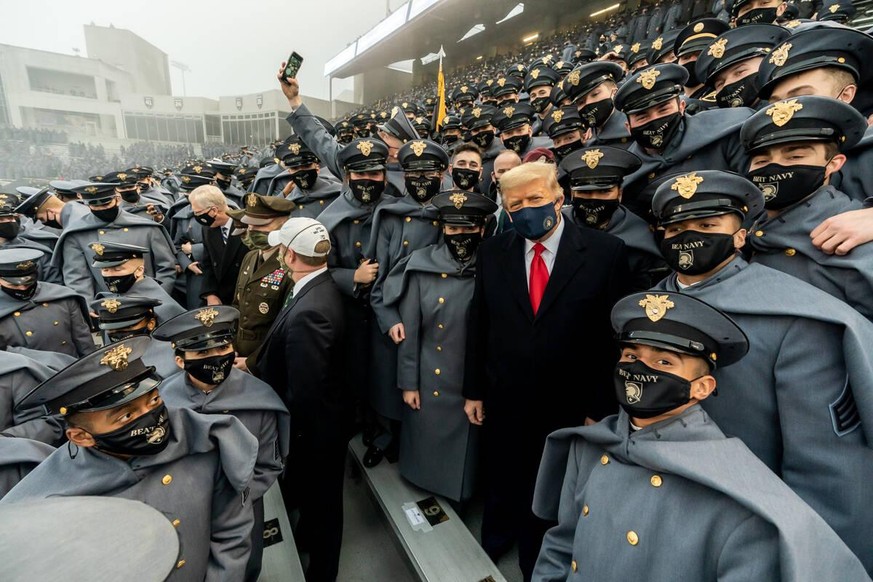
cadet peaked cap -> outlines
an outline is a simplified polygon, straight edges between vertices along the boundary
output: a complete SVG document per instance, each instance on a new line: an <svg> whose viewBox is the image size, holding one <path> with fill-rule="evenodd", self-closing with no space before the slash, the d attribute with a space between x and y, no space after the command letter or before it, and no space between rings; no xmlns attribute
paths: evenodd
<svg viewBox="0 0 873 582"><path fill-rule="evenodd" d="M341 148L337 154L337 162L345 171L362 172L384 170L386 166L386 161L388 154L388 149L384 142L370 138L360 138L352 141Z"/></svg>
<svg viewBox="0 0 873 582"><path fill-rule="evenodd" d="M414 140L406 143L399 149L397 154L398 160L404 171L421 171L436 170L443 171L449 166L449 159L448 155L442 146L430 140Z"/></svg>
<svg viewBox="0 0 873 582"><path fill-rule="evenodd" d="M566 156L559 165L559 169L565 175L564 179L572 191L587 191L608 189L616 185L620 185L624 177L636 171L642 164L640 158L625 149L607 146L578 148Z"/></svg>
<svg viewBox="0 0 873 582"><path fill-rule="evenodd" d="M98 315L98 328L105 331L128 328L138 323L147 317L154 316L154 308L162 304L160 300L149 297L134 295L124 295L108 293L103 293L89 303L91 310Z"/></svg>
<svg viewBox="0 0 873 582"><path fill-rule="evenodd" d="M682 92L689 75L684 67L674 64L660 64L644 68L636 72L619 87L614 99L616 108L628 115L642 111L651 107L678 97Z"/></svg>
<svg viewBox="0 0 873 582"><path fill-rule="evenodd" d="M482 194L454 189L454 190L442 192L432 199L432 203L439 211L441 223L460 226L480 226L484 224L487 217L495 212L498 208L497 203Z"/></svg>
<svg viewBox="0 0 873 582"><path fill-rule="evenodd" d="M764 212L764 199L760 189L748 179L736 173L717 170L703 170L681 174L676 174L664 181L658 186L652 199L652 213L658 225L663 226L682 221L733 213L740 215L744 228L748 226Z"/></svg>
<svg viewBox="0 0 873 582"><path fill-rule="evenodd" d="M174 349L182 351L200 351L225 346L232 343L235 335L240 314L236 308L230 306L220 305L199 308L177 315L158 326L151 334L152 339L161 341L172 342Z"/></svg>

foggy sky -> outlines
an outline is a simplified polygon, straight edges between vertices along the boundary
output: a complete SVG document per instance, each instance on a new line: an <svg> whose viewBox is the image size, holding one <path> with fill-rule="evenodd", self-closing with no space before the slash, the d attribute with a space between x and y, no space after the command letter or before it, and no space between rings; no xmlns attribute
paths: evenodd
<svg viewBox="0 0 873 582"><path fill-rule="evenodd" d="M328 99L328 79L322 75L325 63L351 42L385 17L387 3L393 10L405 0L258 0L254 1L154 0L143 2L111 0L0 0L0 43L74 55L73 47L80 48L82 57L86 55L83 25L92 24L128 29L168 54L168 60L185 63L191 70L185 74L186 95L212 98L252 93L278 87L275 77L279 65L294 49L305 58L299 76L302 95ZM173 95L182 95L182 79L180 69L170 66ZM333 98L353 87L350 80L333 80Z"/></svg>

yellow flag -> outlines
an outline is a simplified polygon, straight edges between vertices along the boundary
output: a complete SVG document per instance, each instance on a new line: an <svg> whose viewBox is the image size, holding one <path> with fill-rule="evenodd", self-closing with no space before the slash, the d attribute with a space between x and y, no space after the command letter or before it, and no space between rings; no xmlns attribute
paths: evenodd
<svg viewBox="0 0 873 582"><path fill-rule="evenodd" d="M447 114L446 105L445 83L442 65L442 56L439 62L439 67L437 83L437 104L434 113L433 129L434 133L438 132Z"/></svg>

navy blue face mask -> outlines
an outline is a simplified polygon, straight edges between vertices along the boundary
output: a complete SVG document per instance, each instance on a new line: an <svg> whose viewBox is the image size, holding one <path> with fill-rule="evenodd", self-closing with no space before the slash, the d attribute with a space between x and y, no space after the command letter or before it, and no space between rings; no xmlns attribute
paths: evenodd
<svg viewBox="0 0 873 582"><path fill-rule="evenodd" d="M509 213L515 230L526 239L533 241L537 241L547 234L557 223L557 219L553 200L539 207L526 207L514 212Z"/></svg>

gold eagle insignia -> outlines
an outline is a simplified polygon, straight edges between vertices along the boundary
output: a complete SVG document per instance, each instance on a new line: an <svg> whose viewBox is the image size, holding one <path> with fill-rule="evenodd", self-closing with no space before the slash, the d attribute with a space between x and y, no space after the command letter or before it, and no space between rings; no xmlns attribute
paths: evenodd
<svg viewBox="0 0 873 582"><path fill-rule="evenodd" d="M671 187L672 190L676 191L682 197L688 199L692 197L696 191L699 184L703 182L704 178L696 175L696 171L691 173L677 177Z"/></svg>
<svg viewBox="0 0 873 582"><path fill-rule="evenodd" d="M128 175L125 173L118 173L117 176L118 180L123 181L127 179Z"/></svg>
<svg viewBox="0 0 873 582"><path fill-rule="evenodd" d="M410 147L417 158L423 154L427 147L426 143L423 141L415 141L410 143Z"/></svg>
<svg viewBox="0 0 873 582"><path fill-rule="evenodd" d="M503 87L505 86L506 80L505 78L499 78L497 81L498 86Z"/></svg>
<svg viewBox="0 0 873 582"><path fill-rule="evenodd" d="M471 113L474 117L478 119L480 116L482 111L481 108L477 107L472 109Z"/></svg>
<svg viewBox="0 0 873 582"><path fill-rule="evenodd" d="M707 54L717 59L720 59L724 56L726 44L727 44L728 40L727 38L720 38L711 44L708 49Z"/></svg>
<svg viewBox="0 0 873 582"><path fill-rule="evenodd" d="M515 108L511 106L507 106L509 107L504 108L502 112L506 117L510 117L514 114Z"/></svg>
<svg viewBox="0 0 873 582"><path fill-rule="evenodd" d="M102 256L104 252L105 246L99 243L94 243L90 245L92 249L98 256Z"/></svg>
<svg viewBox="0 0 873 582"><path fill-rule="evenodd" d="M461 93L467 93L468 91L468 86L464 85L465 86L461 86L460 89Z"/></svg>
<svg viewBox="0 0 873 582"><path fill-rule="evenodd" d="M217 317L219 312L215 309L210 307L210 308L201 309L194 316L195 319L200 322L203 326L208 327L212 326L216 317Z"/></svg>
<svg viewBox="0 0 873 582"><path fill-rule="evenodd" d="M579 70L573 70L567 75L566 80L569 83L574 86L578 86L580 82L581 74Z"/></svg>
<svg viewBox="0 0 873 582"><path fill-rule="evenodd" d="M113 298L102 301L100 305L107 311L112 314L116 313L121 306L122 305L120 301Z"/></svg>
<svg viewBox="0 0 873 582"><path fill-rule="evenodd" d="M793 45L790 43L786 43L771 52L769 60L769 63L779 67L783 67L789 57L789 52Z"/></svg>
<svg viewBox="0 0 873 582"><path fill-rule="evenodd" d="M555 123L559 123L562 119L564 115L564 111L560 109L557 109L552 112L551 116Z"/></svg>
<svg viewBox="0 0 873 582"><path fill-rule="evenodd" d="M581 158L586 164L590 169L595 169L604 155L599 149L594 149L585 152L581 157Z"/></svg>
<svg viewBox="0 0 873 582"><path fill-rule="evenodd" d="M457 192L452 194L449 198L451 202L452 202L456 209L460 210L468 199L466 195L459 192Z"/></svg>
<svg viewBox="0 0 873 582"><path fill-rule="evenodd" d="M631 52L636 53L638 53L640 51L641 47L641 43L637 42L638 43L634 43L631 47Z"/></svg>
<svg viewBox="0 0 873 582"><path fill-rule="evenodd" d="M766 110L766 114L770 116L774 125L781 127L788 123L793 117L795 113L803 109L803 105L797 102L797 98L784 101L776 102L771 107Z"/></svg>
<svg viewBox="0 0 873 582"><path fill-rule="evenodd" d="M192 169L195 173L199 174L202 172L203 168L202 166L198 165L194 166L193 165Z"/></svg>
<svg viewBox="0 0 873 582"><path fill-rule="evenodd" d="M94 186L90 186L86 188L85 187L85 192L89 194L93 194L97 192L98 192L98 187Z"/></svg>
<svg viewBox="0 0 873 582"><path fill-rule="evenodd" d="M359 151L365 156L369 156L374 146L373 142L369 141L361 141L356 146Z"/></svg>
<svg viewBox="0 0 873 582"><path fill-rule="evenodd" d="M99 363L102 365L106 365L116 371L121 371L127 368L129 364L128 359L129 355L132 353L132 349L124 345L120 345L108 351L101 359Z"/></svg>
<svg viewBox="0 0 873 582"><path fill-rule="evenodd" d="M663 46L663 37L659 37L654 40L652 44L652 48L656 50L660 50Z"/></svg>
<svg viewBox="0 0 873 582"><path fill-rule="evenodd" d="M540 69L537 68L530 72L530 75L532 79L536 80L538 77L540 73Z"/></svg>
<svg viewBox="0 0 873 582"><path fill-rule="evenodd" d="M35 264L33 261L28 260L28 261L23 262L16 265L16 269L19 270L24 271L29 270L33 268Z"/></svg>
<svg viewBox="0 0 873 582"><path fill-rule="evenodd" d="M300 152L301 148L300 144L294 143L290 144L289 145L289 149L293 155L298 155Z"/></svg>
<svg viewBox="0 0 873 582"><path fill-rule="evenodd" d="M670 300L668 295L651 295L647 294L645 299L639 300L639 306L644 308L647 318L653 322L657 322L665 316L668 310L674 308L675 304Z"/></svg>
<svg viewBox="0 0 873 582"><path fill-rule="evenodd" d="M658 69L651 68L642 71L637 79L637 83L641 84L643 88L647 90L651 90L654 86L657 78L661 73Z"/></svg>

